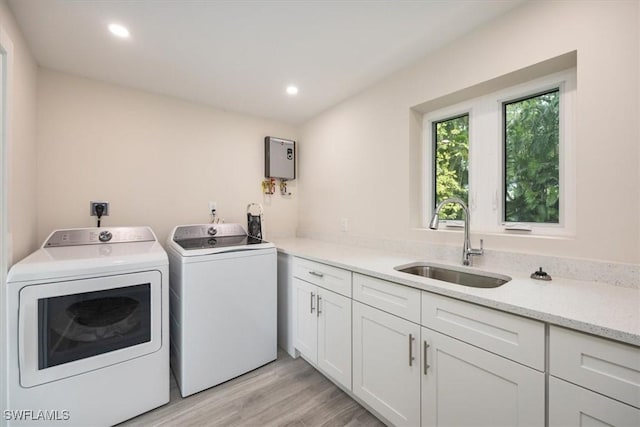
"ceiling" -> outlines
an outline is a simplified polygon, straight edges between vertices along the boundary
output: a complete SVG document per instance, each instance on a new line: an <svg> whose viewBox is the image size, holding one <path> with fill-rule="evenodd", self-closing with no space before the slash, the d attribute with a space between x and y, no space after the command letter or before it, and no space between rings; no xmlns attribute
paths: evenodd
<svg viewBox="0 0 640 427"><path fill-rule="evenodd" d="M343 100L519 4L524 0L313 1L113 0L7 0L36 60L40 66L156 93L168 95L230 111L259 116L294 124L302 122ZM117 39L106 30L112 21L124 25L132 32L130 39ZM300 93L294 97L285 94L286 85L298 85Z"/></svg>

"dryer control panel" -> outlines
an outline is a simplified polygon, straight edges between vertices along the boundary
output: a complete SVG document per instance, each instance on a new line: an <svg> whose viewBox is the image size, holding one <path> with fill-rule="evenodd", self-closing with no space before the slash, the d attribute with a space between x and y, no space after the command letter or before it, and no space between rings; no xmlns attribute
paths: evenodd
<svg viewBox="0 0 640 427"><path fill-rule="evenodd" d="M58 230L52 233L43 245L43 248L70 246L76 246L98 244L123 243L157 241L150 227L110 227L108 228L92 228L76 229Z"/></svg>

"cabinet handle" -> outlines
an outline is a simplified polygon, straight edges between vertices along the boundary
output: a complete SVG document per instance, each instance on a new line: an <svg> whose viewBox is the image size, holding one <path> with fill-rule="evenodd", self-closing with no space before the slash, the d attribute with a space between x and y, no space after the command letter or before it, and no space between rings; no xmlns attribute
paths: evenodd
<svg viewBox="0 0 640 427"><path fill-rule="evenodd" d="M321 278L325 275L324 274L319 272L313 271L309 271L309 275L310 274L317 277Z"/></svg>
<svg viewBox="0 0 640 427"><path fill-rule="evenodd" d="M415 358L413 356L413 342L415 339L412 334L409 334L409 364L410 368L412 366L412 362Z"/></svg>
<svg viewBox="0 0 640 427"><path fill-rule="evenodd" d="M426 340L424 342L424 375L427 375L427 371L430 366L428 363L427 350L430 347Z"/></svg>
<svg viewBox="0 0 640 427"><path fill-rule="evenodd" d="M321 297L318 293L317 298L317 307L316 314L317 312L317 317L319 317L321 313L320 305L321 299Z"/></svg>
<svg viewBox="0 0 640 427"><path fill-rule="evenodd" d="M313 304L315 295L312 291L310 294L310 313L313 314L314 310L314 306Z"/></svg>

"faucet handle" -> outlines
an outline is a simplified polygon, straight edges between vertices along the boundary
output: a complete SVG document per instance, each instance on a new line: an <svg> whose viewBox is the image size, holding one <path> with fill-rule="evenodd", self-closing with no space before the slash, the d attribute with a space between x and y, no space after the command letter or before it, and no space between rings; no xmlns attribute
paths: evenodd
<svg viewBox="0 0 640 427"><path fill-rule="evenodd" d="M468 254L471 255L483 255L483 239L480 239L480 247L479 249L473 248L469 248L468 250Z"/></svg>

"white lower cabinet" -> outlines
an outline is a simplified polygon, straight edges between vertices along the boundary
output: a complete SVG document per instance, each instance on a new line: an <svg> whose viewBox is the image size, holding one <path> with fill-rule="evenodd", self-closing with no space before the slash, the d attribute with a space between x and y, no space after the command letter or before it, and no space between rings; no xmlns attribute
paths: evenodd
<svg viewBox="0 0 640 427"><path fill-rule="evenodd" d="M296 349L308 360L347 389L351 389L351 299L344 296L309 283L294 277L295 312L294 343Z"/></svg>
<svg viewBox="0 0 640 427"><path fill-rule="evenodd" d="M421 326L382 311L354 301L353 306L353 393L395 426L418 426L420 422L420 355L419 344Z"/></svg>
<svg viewBox="0 0 640 427"><path fill-rule="evenodd" d="M554 376L635 407L640 409L640 348L551 325L549 341L549 373Z"/></svg>
<svg viewBox="0 0 640 427"><path fill-rule="evenodd" d="M318 288L317 308L318 312L318 367L348 389L351 389L352 362L351 341L351 322L352 310L351 299L324 289Z"/></svg>
<svg viewBox="0 0 640 427"><path fill-rule="evenodd" d="M294 277L293 282L295 319L294 326L294 347L303 355L314 363L317 363L317 315L315 310L317 291L317 286L313 285Z"/></svg>
<svg viewBox="0 0 640 427"><path fill-rule="evenodd" d="M421 331L422 411L422 426L543 426L545 422L545 378L543 373L424 327Z"/></svg>
<svg viewBox="0 0 640 427"><path fill-rule="evenodd" d="M347 389L386 423L397 426L544 426L548 418L548 427L597 426L640 427L640 351L637 347L554 326L549 327L549 347L545 350L545 325L541 322L424 291L296 257L289 301L293 301L293 338L286 341L322 372ZM544 361L548 349L548 362Z"/></svg>
<svg viewBox="0 0 640 427"><path fill-rule="evenodd" d="M545 426L545 373L535 369L370 306L354 301L353 306L353 393L394 426ZM506 321L500 318L497 325ZM539 345L545 345L541 338Z"/></svg>
<svg viewBox="0 0 640 427"><path fill-rule="evenodd" d="M549 341L550 350L549 355L549 427L574 426L600 426L635 427L640 426L640 348L551 325Z"/></svg>
<svg viewBox="0 0 640 427"><path fill-rule="evenodd" d="M574 426L595 427L614 426L619 427L635 427L640 426L640 410L631 406L551 376L549 380L549 427L558 427Z"/></svg>

